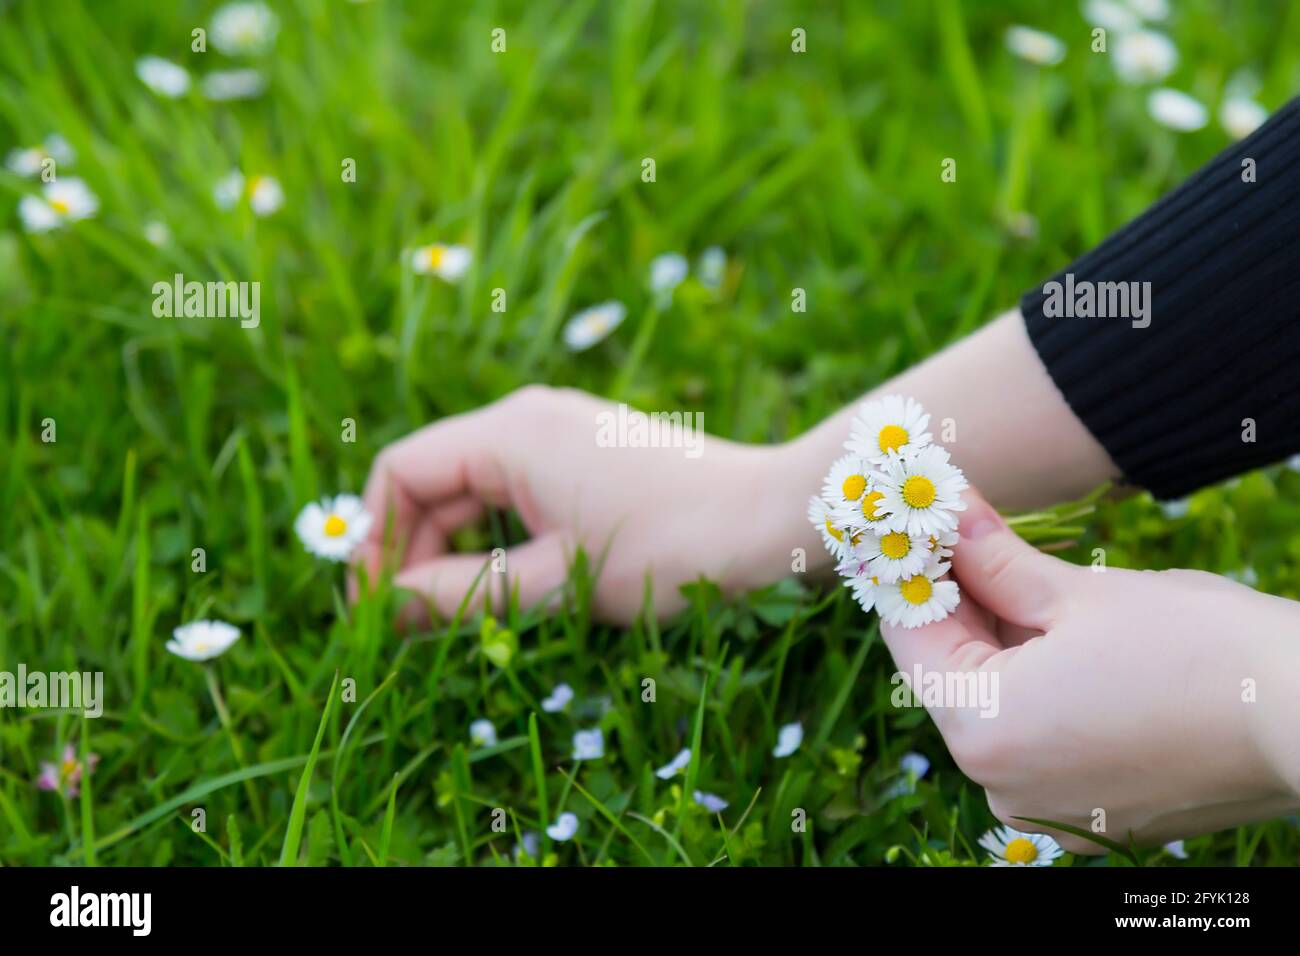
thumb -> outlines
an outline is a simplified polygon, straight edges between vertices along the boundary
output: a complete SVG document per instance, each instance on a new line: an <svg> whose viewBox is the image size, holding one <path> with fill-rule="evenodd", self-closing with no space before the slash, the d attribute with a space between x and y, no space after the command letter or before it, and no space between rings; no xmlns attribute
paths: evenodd
<svg viewBox="0 0 1300 956"><path fill-rule="evenodd" d="M959 520L960 539L953 548L952 569L962 588L976 602L1005 622L1046 631L1055 623L1064 597L1072 583L1072 574L1078 570L1068 563L1040 552L1017 535L994 508L972 489L964 494L968 507Z"/></svg>

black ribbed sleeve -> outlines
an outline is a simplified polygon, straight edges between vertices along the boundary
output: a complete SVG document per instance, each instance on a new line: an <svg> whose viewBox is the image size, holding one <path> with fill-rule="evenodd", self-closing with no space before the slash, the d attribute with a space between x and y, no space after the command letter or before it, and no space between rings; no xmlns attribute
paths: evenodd
<svg viewBox="0 0 1300 956"><path fill-rule="evenodd" d="M1046 283L1024 294L1021 307L1029 336L1048 371L1075 414L1106 449L1129 482L1145 487L1158 497L1178 497L1204 485L1300 452L1300 98L1291 101L1250 137L1221 153L1174 191ZM1084 317L1088 284L1093 284L1093 313L1101 300L1123 305L1102 283L1150 283L1146 318L1118 315ZM1254 182L1243 181L1243 160L1254 160ZM1254 442L1246 441L1250 424L1254 423Z"/></svg>

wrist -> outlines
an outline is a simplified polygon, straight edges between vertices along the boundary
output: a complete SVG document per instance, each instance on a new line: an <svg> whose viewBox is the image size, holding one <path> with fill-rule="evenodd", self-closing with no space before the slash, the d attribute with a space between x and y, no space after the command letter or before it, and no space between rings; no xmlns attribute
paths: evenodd
<svg viewBox="0 0 1300 956"><path fill-rule="evenodd" d="M1269 595L1250 592L1252 623L1247 631L1251 648L1249 673L1242 677L1242 701L1248 700L1248 689L1254 702L1250 724L1255 745L1266 761L1290 808L1300 808L1300 746L1294 729L1300 724L1300 603Z"/></svg>

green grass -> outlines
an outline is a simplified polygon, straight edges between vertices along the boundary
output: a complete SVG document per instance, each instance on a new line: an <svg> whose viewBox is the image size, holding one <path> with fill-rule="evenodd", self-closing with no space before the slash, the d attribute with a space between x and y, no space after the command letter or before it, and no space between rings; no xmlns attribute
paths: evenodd
<svg viewBox="0 0 1300 956"><path fill-rule="evenodd" d="M789 581L733 602L702 582L679 620L618 630L591 624L589 568L576 569L562 610L502 615L520 647L504 669L482 657L477 619L398 637L390 591L348 608L339 571L304 555L290 525L313 493L359 489L378 449L416 427L536 381L577 386L646 407L701 409L712 432L755 443L788 437L1016 301L1021 291L1131 217L1228 142L1217 126L1179 137L1146 119L1143 90L1118 86L1072 4L697 2L354 3L285 0L265 97L229 104L155 98L132 75L137 55L165 55L198 73L233 64L216 52L190 53L190 30L207 23L216 3L0 1L0 151L61 131L79 153L73 168L101 198L100 215L45 237L23 234L14 208L33 182L0 172L0 666L104 671L107 706L98 722L55 711L0 710L0 861L10 864L390 865L513 862L516 842L568 810L582 821L573 842L540 841L541 858L565 864L967 864L991 816L923 713L889 706L891 663L871 624L845 597ZM1276 468L1195 495L1185 516L1167 519L1148 498L1103 505L1065 556L1082 562L1103 545L1110 565L1254 572L1261 590L1300 596L1300 474ZM1279 106L1300 79L1300 7L1283 3L1178 2L1169 29L1184 57L1170 83L1215 105L1226 78L1245 66L1258 73L1266 106ZM153 317L151 287L175 274L262 283L262 324ZM1188 841L1192 864L1280 864L1300 859L1295 821L1275 821ZM729 280L716 298L691 281L653 321L643 278L654 254L725 247ZM225 727L203 669L163 650L173 626L206 615L238 623L245 637L211 667L230 719ZM211 186L234 165L280 178L287 206L270 220L214 208ZM472 245L476 264L459 287L411 275L399 265L402 248L435 239ZM611 297L627 302L630 320L607 342L575 358L557 334L573 310ZM79 802L36 790L37 767L68 743L103 757ZM1000 36L1012 21L1048 28L1074 45L1062 66L1042 72L1010 58ZM913 794L885 800L905 751L926 753L934 767ZM568 759L575 728L603 729L607 756L581 765ZM799 719L808 735L795 757L772 759L777 726ZM535 704L563 680L578 692L569 714L541 713ZM693 743L687 776L660 782L651 771ZM496 723L497 745L472 747L467 726L480 716ZM518 534L510 523L463 534L466 548ZM690 800L694 787L724 796L731 807L713 816ZM171 227L172 242L156 249L142 235L154 217ZM1037 218L1037 237L1022 238L1006 224L1025 211ZM957 183L939 182L942 158L958 159ZM790 312L793 287L807 289L808 313ZM808 31L808 53L790 52L794 26ZM656 158L657 182L640 181L642 158ZM489 51L496 26L507 29L507 53ZM488 308L496 287L509 290L506 313ZM356 420L357 443L340 442L342 419ZM341 182L341 161L356 159L357 182ZM642 678L656 679L656 702L641 702ZM206 573L190 570L195 547L206 549ZM57 443L40 440L45 418L56 421Z"/></svg>

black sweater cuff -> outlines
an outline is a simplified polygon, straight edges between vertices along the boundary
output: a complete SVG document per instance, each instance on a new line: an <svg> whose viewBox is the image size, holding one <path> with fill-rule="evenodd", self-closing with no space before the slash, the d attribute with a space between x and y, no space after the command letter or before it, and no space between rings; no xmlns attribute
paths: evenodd
<svg viewBox="0 0 1300 956"><path fill-rule="evenodd" d="M1050 375L1076 415L1104 447L1129 482L1145 487L1158 497L1178 497L1207 484L1300 452L1300 99L1294 99L1247 139L1222 152L1181 186L1046 283L1024 294L1021 306L1028 334ZM1254 181L1249 181L1247 158L1254 161Z"/></svg>

